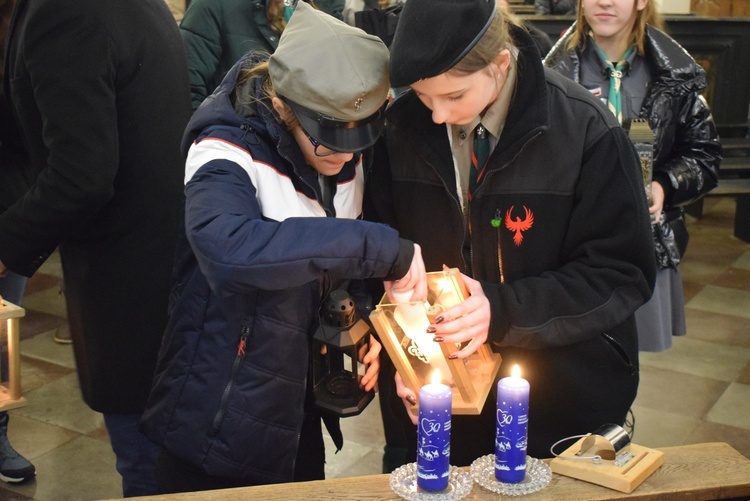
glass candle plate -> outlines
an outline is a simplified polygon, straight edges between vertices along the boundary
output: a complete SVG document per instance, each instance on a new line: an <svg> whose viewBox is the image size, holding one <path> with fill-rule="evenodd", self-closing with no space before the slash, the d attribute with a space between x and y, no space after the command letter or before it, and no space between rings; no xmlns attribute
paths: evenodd
<svg viewBox="0 0 750 501"><path fill-rule="evenodd" d="M540 490L549 484L551 480L552 473L550 466L542 461L531 457L527 457L526 473L523 481L518 483L505 483L498 481L495 477L495 454L490 454L477 459L470 465L470 473L472 478L481 486L491 491L502 495L515 496L532 493Z"/></svg>
<svg viewBox="0 0 750 501"><path fill-rule="evenodd" d="M390 485L393 491L400 497L409 501L452 501L461 499L469 494L473 486L473 482L469 473L454 466L450 467L449 483L447 488L441 491L427 491L419 489L417 484L416 469L416 463L409 463L398 468L390 474Z"/></svg>

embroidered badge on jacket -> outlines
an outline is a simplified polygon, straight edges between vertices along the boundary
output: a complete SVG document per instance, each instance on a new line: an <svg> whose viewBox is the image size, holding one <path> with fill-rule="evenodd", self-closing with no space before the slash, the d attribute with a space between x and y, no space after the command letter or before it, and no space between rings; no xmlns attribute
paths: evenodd
<svg viewBox="0 0 750 501"><path fill-rule="evenodd" d="M520 246L523 240L523 236L522 232L532 228L534 221L534 216L532 211L525 206L523 206L525 213L525 217L523 220L516 215L515 219L512 215L514 207L513 205L506 211L505 218L505 227L514 232L515 232L513 239L516 246Z"/></svg>

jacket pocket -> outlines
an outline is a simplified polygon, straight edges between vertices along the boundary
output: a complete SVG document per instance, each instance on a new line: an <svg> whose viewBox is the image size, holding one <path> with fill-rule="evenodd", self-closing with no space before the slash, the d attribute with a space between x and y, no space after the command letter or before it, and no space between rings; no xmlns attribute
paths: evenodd
<svg viewBox="0 0 750 501"><path fill-rule="evenodd" d="M232 389L234 385L236 374L241 364L245 357L246 342L250 331L249 327L243 326L241 330L241 335L238 344L236 355L234 359L229 379L222 394L218 409L213 419L211 428L209 432L209 436L215 436L219 433L222 421L226 413Z"/></svg>
<svg viewBox="0 0 750 501"><path fill-rule="evenodd" d="M605 333L600 334L604 340L614 351L617 357L629 368L631 375L633 375L637 372L636 365L634 361L630 356L627 351L619 342L619 341L609 334L605 332Z"/></svg>

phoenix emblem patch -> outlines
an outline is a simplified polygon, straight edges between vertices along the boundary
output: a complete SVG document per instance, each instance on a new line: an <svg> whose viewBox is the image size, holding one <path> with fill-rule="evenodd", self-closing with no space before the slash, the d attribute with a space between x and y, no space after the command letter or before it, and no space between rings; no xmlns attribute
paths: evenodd
<svg viewBox="0 0 750 501"><path fill-rule="evenodd" d="M523 240L523 236L522 232L528 230L533 226L534 220L533 212L525 206L523 206L525 213L525 217L523 220L517 216L513 218L512 213L515 206L511 206L506 212L505 217L505 224L506 228L515 233L513 239L516 246L520 246Z"/></svg>

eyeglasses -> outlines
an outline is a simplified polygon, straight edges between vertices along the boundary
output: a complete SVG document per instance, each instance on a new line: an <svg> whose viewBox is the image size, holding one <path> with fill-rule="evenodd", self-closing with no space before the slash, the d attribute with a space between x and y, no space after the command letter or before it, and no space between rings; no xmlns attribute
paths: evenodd
<svg viewBox="0 0 750 501"><path fill-rule="evenodd" d="M329 148L315 140L312 136L305 131L304 128L300 127L310 142L314 147L314 152L315 156L322 157L333 155L339 153L344 153ZM321 153L317 150L321 145L328 150Z"/></svg>

